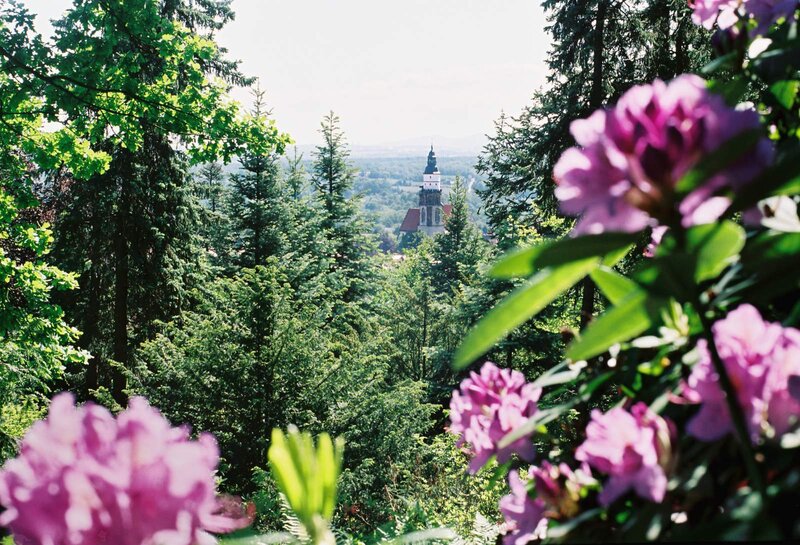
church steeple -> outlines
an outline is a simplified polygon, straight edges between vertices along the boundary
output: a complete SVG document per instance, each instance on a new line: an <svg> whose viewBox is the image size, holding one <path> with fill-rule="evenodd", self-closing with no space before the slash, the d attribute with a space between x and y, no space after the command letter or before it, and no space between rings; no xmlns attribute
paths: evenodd
<svg viewBox="0 0 800 545"><path fill-rule="evenodd" d="M426 168L424 172L425 175L437 174L439 173L436 156L433 146L432 144L430 151L428 155Z"/></svg>
<svg viewBox="0 0 800 545"><path fill-rule="evenodd" d="M443 232L445 228L445 216L450 213L451 205L442 205L442 198L441 175L437 165L437 158L432 144L427 159L427 165L424 171L419 193L419 204L418 208L409 209L400 228L400 232L421 232L430 236Z"/></svg>

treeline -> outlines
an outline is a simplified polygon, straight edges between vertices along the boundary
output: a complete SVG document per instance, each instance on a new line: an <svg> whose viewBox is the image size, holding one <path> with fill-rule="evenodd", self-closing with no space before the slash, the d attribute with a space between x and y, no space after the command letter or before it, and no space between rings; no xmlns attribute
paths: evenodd
<svg viewBox="0 0 800 545"><path fill-rule="evenodd" d="M418 181L421 171L420 162L424 168L424 155L427 150L423 147L419 157L399 157L377 158L355 157L353 162L360 175L369 178L402 180L411 183ZM469 178L478 177L475 167L475 156L442 156L439 165L443 180L451 180L456 176L463 178Z"/></svg>
<svg viewBox="0 0 800 545"><path fill-rule="evenodd" d="M254 84L215 44L212 36L233 18L229 0L83 0L55 22L56 35L48 42L35 33L32 16L16 1L0 7L0 173L0 246L1 422L4 457L13 453L15 438L38 416L54 391L68 390L118 410L134 395L144 395L172 421L216 434L222 453L222 489L257 502L263 527L280 527L282 506L265 466L271 428L291 425L345 437L347 444L337 525L363 535L385 523L392 527L449 524L469 533L478 512L495 521L500 484L465 478L466 460L444 429L447 399L463 376L450 370L451 357L469 327L517 284L492 278L487 270L495 257L513 246L565 233L572 225L553 205L552 162L569 143L567 124L641 81L681 73L704 57L684 1L547 0L553 40L548 85L519 116L501 118L477 166L487 180L482 205L497 245L488 244L469 217L466 189L460 180L452 187L446 233L409 244L400 262L380 252L375 226L362 209L346 139L333 112L321 121L322 143L308 160L285 152L289 138L277 131L257 90L254 111L245 114L226 98L230 86ZM489 358L534 377L557 361L565 341L599 302L587 284L581 294L570 293L493 349ZM236 157L239 165L228 181L222 164ZM62 129L45 133L43 122L58 122Z"/></svg>

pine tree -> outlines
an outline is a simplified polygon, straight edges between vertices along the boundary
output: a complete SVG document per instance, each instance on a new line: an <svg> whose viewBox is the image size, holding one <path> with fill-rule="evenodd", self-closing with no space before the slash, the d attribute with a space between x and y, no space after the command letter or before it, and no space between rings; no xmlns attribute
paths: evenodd
<svg viewBox="0 0 800 545"><path fill-rule="evenodd" d="M109 383L101 370L110 359L117 363L111 370L111 394L120 405L127 401L125 391L133 347L151 334L153 322L176 316L187 303L187 293L200 270L199 260L197 201L191 193L185 156L172 146L173 131L164 124L165 112L176 113L165 103L146 104L162 113L138 120L137 125L123 125L124 130L139 130L140 143L137 147L115 139L105 144L112 161L108 170L83 184L73 184L67 199L68 203L57 226L59 237L56 254L66 267L84 271L80 283L87 286L72 303L72 309L85 308L78 325L91 332L84 342L95 354L84 385L86 392ZM121 73L133 90L175 73L179 75L171 92L177 96L198 83L196 79L183 78L183 70L169 72L152 40L169 39L162 34L152 35L152 24L178 21L210 35L231 17L225 0L205 0L200 4L186 0L154 1L135 13L127 13L125 4L90 1L81 4L55 23L57 43L65 57L62 64L69 67L69 55L79 69L87 60L96 63L86 77L116 71L135 62L141 68L133 74ZM218 51L197 60L206 74L222 76L231 81L242 80L235 63L227 63ZM110 23L102 29L114 37L101 57L81 58L104 35L95 33L95 19L107 12ZM82 232L91 237L89 244L71 244ZM196 112L181 115L196 116Z"/></svg>
<svg viewBox="0 0 800 545"><path fill-rule="evenodd" d="M476 168L487 177L486 187L481 193L490 225L502 248L508 248L532 235L561 236L567 226L553 219L559 211L553 194L552 169L557 159L565 149L574 143L569 132L570 123L613 101L633 85L660 77L671 77L702 62L707 48L697 41L699 33L690 20L691 12L686 3L674 0L660 0L647 4L616 2L609 0L547 0L543 3L549 22L547 29L554 40L548 59L549 74L546 91L537 91L531 104L517 117L502 115L495 125L496 131L485 148ZM584 326L592 317L595 299L593 283L587 279L583 284L582 322Z"/></svg>
<svg viewBox="0 0 800 545"><path fill-rule="evenodd" d="M289 195L294 202L299 202L306 192L308 183L308 176L303 161L303 155L298 153L295 146L293 156L288 161L288 165L286 171L286 185Z"/></svg>
<svg viewBox="0 0 800 545"><path fill-rule="evenodd" d="M233 263L232 221L227 212L227 204L230 199L230 190L224 182L226 178L221 164L217 162L211 162L203 165L192 178L193 193L200 200L199 214L200 232L199 234L209 262L214 266L228 269Z"/></svg>
<svg viewBox="0 0 800 545"><path fill-rule="evenodd" d="M462 285L471 283L477 273L477 265L486 255L485 244L476 226L470 222L467 201L467 193L461 178L457 176L450 190L451 213L445 220L445 232L435 236L434 241L433 255L434 259L433 272L434 284L439 292L450 294L460 289Z"/></svg>
<svg viewBox="0 0 800 545"><path fill-rule="evenodd" d="M367 257L376 250L369 223L362 216L360 210L360 195L353 195L354 171L348 161L349 151L343 131L339 128L339 118L331 111L322 121L320 132L323 138L323 144L317 147L313 168L312 179L317 198L321 206L322 227L331 245L331 260L330 271L341 284L343 291L343 302L354 302L369 290L369 281L372 275Z"/></svg>
<svg viewBox="0 0 800 545"><path fill-rule="evenodd" d="M247 153L240 160L242 171L230 177L232 187L230 215L236 231L238 260L239 266L250 267L263 263L268 257L281 255L284 250L286 234L287 214L280 161L280 157L274 153L266 155ZM258 119L266 119L270 113L265 108L264 91L256 87L253 91L254 99L253 116Z"/></svg>

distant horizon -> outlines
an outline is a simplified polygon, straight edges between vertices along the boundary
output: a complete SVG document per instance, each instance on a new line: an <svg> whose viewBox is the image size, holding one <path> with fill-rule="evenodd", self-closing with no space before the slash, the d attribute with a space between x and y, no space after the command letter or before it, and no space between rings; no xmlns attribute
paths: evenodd
<svg viewBox="0 0 800 545"><path fill-rule="evenodd" d="M355 147L385 147L408 141L435 141L438 135L447 140L470 139L490 133L502 110L515 115L529 102L533 92L545 82L546 68L543 60L551 39L544 30L545 20L540 3L529 0L508 0L490 5L481 0L414 0L375 2L371 0L340 0L333 2L262 0L233 0L236 19L219 33L216 40L229 50L228 58L242 60L241 69L246 75L258 77L279 128L290 135L301 147L318 144L319 121L332 109L339 117L349 143ZM47 35L52 30L47 20L60 16L72 0L24 0L26 6L37 16L37 29ZM251 90L236 88L231 95L248 107L251 101Z"/></svg>

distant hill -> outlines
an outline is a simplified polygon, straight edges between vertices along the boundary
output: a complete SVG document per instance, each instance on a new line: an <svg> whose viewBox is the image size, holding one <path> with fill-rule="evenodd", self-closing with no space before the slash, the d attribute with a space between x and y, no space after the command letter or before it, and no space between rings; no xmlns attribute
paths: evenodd
<svg viewBox="0 0 800 545"><path fill-rule="evenodd" d="M356 158L387 158L424 157L432 143L439 157L462 157L469 156L476 157L482 150L486 142L486 135L479 134L462 137L449 137L438 135L430 137L418 137L392 142L363 145L355 143L351 145L351 157ZM308 157L316 149L314 145L297 145L298 152L302 153Z"/></svg>

